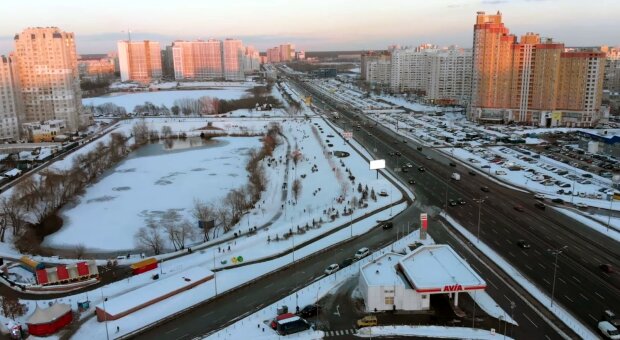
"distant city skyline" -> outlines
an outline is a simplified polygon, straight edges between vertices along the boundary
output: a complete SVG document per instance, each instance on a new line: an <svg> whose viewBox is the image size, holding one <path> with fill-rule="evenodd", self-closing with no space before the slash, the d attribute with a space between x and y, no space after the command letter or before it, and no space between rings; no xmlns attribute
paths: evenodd
<svg viewBox="0 0 620 340"><path fill-rule="evenodd" d="M78 54L103 53L116 50L116 41L128 38L123 31L132 30L132 38L139 40L150 39L166 45L177 39L235 38L243 40L245 45L254 45L261 51L284 42L294 43L301 51L382 49L391 44L414 45L429 42L440 45L457 45L471 48L474 15L478 11L494 12L500 10L512 32L518 36L533 31L563 42L568 46L595 46L603 44L615 45L620 44L617 33L620 29L620 23L614 16L620 12L620 3L613 0L598 0L585 5L581 0L439 0L435 1L395 0L380 2L365 0L298 0L292 3L286 0L179 1L172 4L168 1L150 0L91 2L64 0L61 4L40 0L31 0L5 6L0 22L0 54L7 54L14 49L13 36L27 27L56 26L65 31L75 33Z"/></svg>

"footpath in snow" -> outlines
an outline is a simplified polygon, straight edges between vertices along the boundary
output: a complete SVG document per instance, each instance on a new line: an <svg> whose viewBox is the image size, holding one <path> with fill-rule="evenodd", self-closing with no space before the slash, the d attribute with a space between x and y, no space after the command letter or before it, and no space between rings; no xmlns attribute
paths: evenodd
<svg viewBox="0 0 620 340"><path fill-rule="evenodd" d="M461 327L427 326L379 326L377 327L370 327L361 329L355 336L368 338L375 336L414 336L434 338L467 339L484 339L495 340L500 338L505 339L513 339L495 332L481 329Z"/></svg>

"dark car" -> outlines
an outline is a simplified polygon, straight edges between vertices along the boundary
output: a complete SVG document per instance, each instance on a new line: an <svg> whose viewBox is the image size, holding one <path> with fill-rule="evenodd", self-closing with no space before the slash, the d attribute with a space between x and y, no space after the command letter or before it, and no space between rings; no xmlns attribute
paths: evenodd
<svg viewBox="0 0 620 340"><path fill-rule="evenodd" d="M307 318L311 317L316 316L318 315L321 309L321 306L317 304L312 304L306 306L299 311L298 315Z"/></svg>
<svg viewBox="0 0 620 340"><path fill-rule="evenodd" d="M613 267L611 264L602 264L598 267L605 273L606 273L610 274L614 272L614 268Z"/></svg>
<svg viewBox="0 0 620 340"><path fill-rule="evenodd" d="M452 162L450 162L449 165L453 167L456 167L456 163Z"/></svg>
<svg viewBox="0 0 620 340"><path fill-rule="evenodd" d="M524 208L523 207L519 205L515 205L514 208L514 210L521 212L524 212Z"/></svg>
<svg viewBox="0 0 620 340"><path fill-rule="evenodd" d="M468 173L470 174L468 175L474 176L477 174L473 171L471 169Z"/></svg>
<svg viewBox="0 0 620 340"><path fill-rule="evenodd" d="M457 204L457 202L455 200L451 199L449 201L449 205L452 206L456 206Z"/></svg>
<svg viewBox="0 0 620 340"><path fill-rule="evenodd" d="M520 240L516 242L518 243L517 244L520 248L524 249L528 249L530 248L530 244L528 243L524 240Z"/></svg>
<svg viewBox="0 0 620 340"><path fill-rule="evenodd" d="M417 182L413 179L411 179L407 182L411 185L417 184L415 183Z"/></svg>
<svg viewBox="0 0 620 340"><path fill-rule="evenodd" d="M563 204L564 202L564 200L560 198L555 198L551 200L554 203Z"/></svg>
<svg viewBox="0 0 620 340"><path fill-rule="evenodd" d="M385 230L394 228L393 227L393 222L389 221L387 222L385 222L382 226L382 228Z"/></svg>
<svg viewBox="0 0 620 340"><path fill-rule="evenodd" d="M546 205L544 203L540 202L536 202L534 205L536 206L534 207L540 208L538 209L544 210L546 209Z"/></svg>
<svg viewBox="0 0 620 340"><path fill-rule="evenodd" d="M424 149L420 146L418 146L417 149L418 151L422 151Z"/></svg>
<svg viewBox="0 0 620 340"><path fill-rule="evenodd" d="M397 156L401 156L403 155L399 152L395 152L395 155Z"/></svg>
<svg viewBox="0 0 620 340"><path fill-rule="evenodd" d="M419 168L418 166L418 171L423 172L425 171L425 168L421 166Z"/></svg>
<svg viewBox="0 0 620 340"><path fill-rule="evenodd" d="M457 201L459 204L460 205L465 205L466 203L466 201L464 199L460 198L458 198Z"/></svg>
<svg viewBox="0 0 620 340"><path fill-rule="evenodd" d="M353 258L348 258L344 260L343 260L341 264L340 263L340 268L343 268L348 266L352 264L356 260Z"/></svg>
<svg viewBox="0 0 620 340"><path fill-rule="evenodd" d="M488 187L486 186L482 186L481 189L483 192L488 192L490 191Z"/></svg>

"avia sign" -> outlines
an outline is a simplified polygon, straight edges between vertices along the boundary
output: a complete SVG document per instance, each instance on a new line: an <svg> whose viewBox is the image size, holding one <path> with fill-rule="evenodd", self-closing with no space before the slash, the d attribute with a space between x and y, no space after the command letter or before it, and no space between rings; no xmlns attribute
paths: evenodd
<svg viewBox="0 0 620 340"><path fill-rule="evenodd" d="M443 289L443 292L453 292L462 291L463 289L463 288L460 284L456 284L454 285L445 285Z"/></svg>

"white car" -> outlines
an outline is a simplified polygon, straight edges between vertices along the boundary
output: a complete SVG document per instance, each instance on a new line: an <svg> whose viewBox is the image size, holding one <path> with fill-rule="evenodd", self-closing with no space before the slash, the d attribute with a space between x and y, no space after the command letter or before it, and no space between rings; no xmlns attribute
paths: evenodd
<svg viewBox="0 0 620 340"><path fill-rule="evenodd" d="M339 265L337 264L332 264L326 268L324 272L325 272L326 275L330 275L334 273L339 270Z"/></svg>
<svg viewBox="0 0 620 340"><path fill-rule="evenodd" d="M602 321L598 323L598 327L601 332L606 338L611 339L620 339L620 333L617 328L613 326L610 322L606 321Z"/></svg>
<svg viewBox="0 0 620 340"><path fill-rule="evenodd" d="M543 194L537 193L539 194L535 194L534 198L536 199L543 200L545 199L545 196Z"/></svg>
<svg viewBox="0 0 620 340"><path fill-rule="evenodd" d="M360 249L355 253L354 258L357 260L359 260L369 255L370 252L368 248L365 247Z"/></svg>

